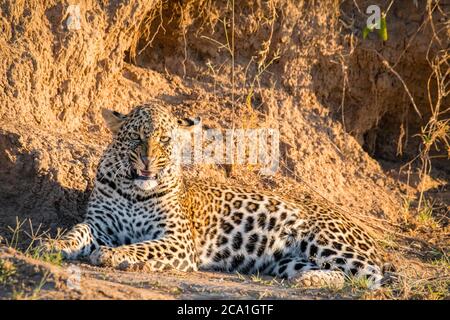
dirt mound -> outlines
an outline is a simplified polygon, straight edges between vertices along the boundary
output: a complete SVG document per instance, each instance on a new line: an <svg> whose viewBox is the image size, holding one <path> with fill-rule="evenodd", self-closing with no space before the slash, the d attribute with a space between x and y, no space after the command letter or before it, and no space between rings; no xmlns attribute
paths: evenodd
<svg viewBox="0 0 450 320"><path fill-rule="evenodd" d="M1 186L2 218L3 225L13 224L15 216L28 217L46 226L69 225L81 219L95 170L95 164L109 137L100 118L99 109L104 106L125 112L134 105L152 98L160 99L172 105L177 112L202 115L209 127L225 127L231 122L237 127L256 126L277 128L281 133L282 166L280 174L308 184L332 200L365 212L370 212L379 216L394 215L398 201L379 167L342 128L340 124L332 120L328 109L320 104L313 90L310 65L318 51L307 52L318 43L323 48L330 39L324 39L321 35L338 8L297 6L290 2L280 2L280 10L275 2L269 6L258 1L237 7L235 26L236 76L235 91L231 90L229 54L212 41L224 42L229 32L229 19L225 1L212 4L208 16L188 17L196 9L188 6L174 11L175 1L150 4L138 2L120 6L95 4L81 7L81 30L67 30L67 7L58 2L43 5L29 1L16 6L4 3L2 13L6 32L2 34L3 69L7 77L2 79L1 136L2 180L11 182ZM155 34L153 42L145 47L146 35L142 30L142 24L148 23L149 15L156 15L150 28L161 19L164 30ZM136 66L125 62L130 56L133 46L137 44ZM267 52L256 61L252 55L265 46ZM220 10L224 10L227 24L220 26ZM280 58L268 65L280 49ZM254 5L260 6L253 14L249 14ZM273 68L259 75L262 67ZM254 92L245 103L250 89ZM251 43L245 39L253 34ZM273 19L265 25L261 21ZM224 69L214 71L221 64ZM317 28L306 28L313 23ZM197 34L189 31L198 28Z"/></svg>
<svg viewBox="0 0 450 320"><path fill-rule="evenodd" d="M377 229L381 239L391 244L386 238L411 229L410 214L405 212L404 197L415 196L418 190L404 185L372 156L395 161L400 147L405 160L415 156L421 141L412 137L432 115L426 92L428 78L433 71L427 60L428 44L432 42L429 57L438 56L448 45L448 18L445 4L433 7L432 18L441 24L430 25L428 6L394 3L387 15L390 39L383 44L373 33L364 42L360 37L367 17L364 13L369 1L318 2L281 0L236 1L234 11L227 0L153 1L110 2L105 1L79 4L80 28L73 28L69 22L75 17L66 2L29 0L16 2L0 1L0 69L5 76L0 81L0 236L11 237L8 227L16 224L16 220L31 219L34 226L41 224L55 234L57 227L69 227L82 219L91 188L97 162L110 137L103 124L99 111L102 106L126 113L134 105L153 99L170 105L177 114L201 115L207 128L274 128L280 130L280 168L274 176L260 176L256 169L246 166L198 166L187 171L187 175L203 175L238 184L251 184L299 197L306 190L346 208L354 217ZM448 158L440 162L442 177L432 172L432 187L442 193L442 186L448 185ZM443 197L442 221L440 225L448 228L448 198ZM417 117L410 98L405 92L406 84L423 119ZM440 41L437 45L432 39L437 29ZM382 1L381 6L386 10L390 1ZM394 68L401 77L397 77L388 66ZM438 249L449 245L437 242ZM447 96L440 104L449 105Z"/></svg>

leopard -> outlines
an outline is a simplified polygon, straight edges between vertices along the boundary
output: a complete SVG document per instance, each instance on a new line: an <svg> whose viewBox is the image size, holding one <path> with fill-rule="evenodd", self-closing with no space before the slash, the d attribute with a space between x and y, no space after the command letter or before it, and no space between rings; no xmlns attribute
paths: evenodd
<svg viewBox="0 0 450 320"><path fill-rule="evenodd" d="M179 130L191 131L202 127L202 119L198 117L178 117L168 106L155 102L136 105L126 114L104 108L101 112L107 126L112 134L112 140L100 158L84 220L58 239L51 242L51 247L69 260L87 259L92 265L123 269L143 268L149 272L157 272L172 269L184 272L207 271L263 275L296 281L306 287L343 286L348 279L367 279L372 290L383 285L383 258L374 236L341 209L308 193L297 199L270 191L196 177L185 178L182 164L172 156L176 147L173 132Z"/></svg>

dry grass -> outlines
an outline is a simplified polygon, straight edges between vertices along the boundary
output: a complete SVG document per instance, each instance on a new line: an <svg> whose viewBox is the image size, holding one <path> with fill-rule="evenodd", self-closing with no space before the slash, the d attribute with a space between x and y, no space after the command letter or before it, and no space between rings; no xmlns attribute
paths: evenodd
<svg viewBox="0 0 450 320"><path fill-rule="evenodd" d="M41 225L34 229L31 219L20 220L17 216L15 227L7 226L11 234L4 240L6 246L22 253L28 257L61 266L63 259L62 254L58 252L50 252L46 250L42 244L43 241L51 239L49 230L43 231L41 229ZM63 232L59 229L55 238L59 239Z"/></svg>
<svg viewBox="0 0 450 320"><path fill-rule="evenodd" d="M450 89L450 52L448 48L439 49L436 54L431 55L431 48L440 45L440 37L442 33L437 32L436 23L433 18L433 11L442 10L440 1L436 1L433 5L431 1L427 3L428 21L433 31L434 36L429 45L426 58L432 71L427 82L427 88L429 107L431 115L427 123L423 126L419 135L421 139L421 146L419 154L408 165L419 159L420 163L419 175L421 182L419 188L418 202L412 212L408 212L409 218L405 222L405 231L412 240L423 241L431 246L420 253L422 257L422 268L430 273L421 279L412 279L407 276L401 278L399 291L402 297L423 297L427 299L441 299L449 297L450 277L450 267L448 258L449 250L449 238L450 230L448 224L448 220L450 212L450 207L444 205L437 205L425 196L425 180L431 173L434 157L450 158L450 108L443 102L448 100ZM431 155L434 150L436 155Z"/></svg>
<svg viewBox="0 0 450 320"><path fill-rule="evenodd" d="M0 283L1 285L5 285L11 282L13 277L16 273L16 269L15 265L11 262L7 260L1 260L0 258Z"/></svg>

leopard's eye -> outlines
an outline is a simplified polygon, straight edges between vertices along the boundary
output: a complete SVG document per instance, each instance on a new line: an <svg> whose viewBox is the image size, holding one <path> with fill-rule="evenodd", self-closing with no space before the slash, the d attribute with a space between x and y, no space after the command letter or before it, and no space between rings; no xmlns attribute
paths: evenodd
<svg viewBox="0 0 450 320"><path fill-rule="evenodd" d="M137 141L139 141L141 139L140 135L135 133L131 133L130 136L131 139Z"/></svg>
<svg viewBox="0 0 450 320"><path fill-rule="evenodd" d="M162 136L160 139L161 142L165 143L169 142L171 138L168 136Z"/></svg>

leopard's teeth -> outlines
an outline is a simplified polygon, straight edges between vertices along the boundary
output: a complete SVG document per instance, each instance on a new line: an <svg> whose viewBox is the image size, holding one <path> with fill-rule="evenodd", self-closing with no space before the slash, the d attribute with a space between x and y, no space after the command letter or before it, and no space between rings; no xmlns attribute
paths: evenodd
<svg viewBox="0 0 450 320"><path fill-rule="evenodd" d="M157 174L150 174L150 172L148 171L141 170L137 170L137 175L138 175L137 179L142 180L156 180L157 178Z"/></svg>

